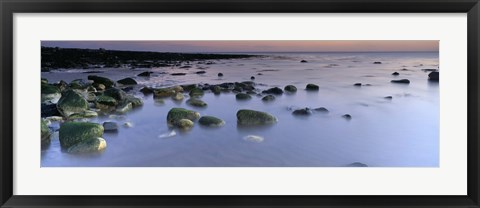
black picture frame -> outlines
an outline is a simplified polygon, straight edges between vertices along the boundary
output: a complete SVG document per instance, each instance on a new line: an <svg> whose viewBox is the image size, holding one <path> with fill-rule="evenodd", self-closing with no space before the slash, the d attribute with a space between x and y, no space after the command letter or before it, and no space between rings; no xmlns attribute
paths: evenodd
<svg viewBox="0 0 480 208"><path fill-rule="evenodd" d="M217 0L83 0L0 0L1 16L1 53L0 114L2 124L0 128L1 141L0 146L0 207L163 207L333 207L370 207L374 206L391 207L480 207L479 182L479 132L478 128L479 72L479 21L480 5L478 0L411 0L407 1L397 0L339 0L335 1L327 0L261 0L251 1L231 0L227 1ZM468 194L464 196L319 196L85 196L35 196L13 195L13 153L12 146L14 137L13 129L13 62L13 15L16 13L125 13L188 13L192 12L235 13L315 13L319 12L336 13L467 13L468 23L468 179Z"/></svg>

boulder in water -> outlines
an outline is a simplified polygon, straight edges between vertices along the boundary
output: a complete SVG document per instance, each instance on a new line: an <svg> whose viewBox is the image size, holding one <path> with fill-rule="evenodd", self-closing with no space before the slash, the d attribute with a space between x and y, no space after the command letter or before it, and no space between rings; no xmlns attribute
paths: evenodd
<svg viewBox="0 0 480 208"><path fill-rule="evenodd" d="M428 74L429 80L435 81L439 81L439 72L433 71L435 72L431 72Z"/></svg>
<svg viewBox="0 0 480 208"><path fill-rule="evenodd" d="M199 119L198 123L204 126L213 127L217 127L222 126L226 123L223 120L212 116L203 116Z"/></svg>
<svg viewBox="0 0 480 208"><path fill-rule="evenodd" d="M59 131L59 139L60 143L63 148L68 148L78 143L89 139L101 137L103 135L104 129L102 125L94 123L84 122L66 122L61 125Z"/></svg>
<svg viewBox="0 0 480 208"><path fill-rule="evenodd" d="M132 78L125 78L123 79L117 81L117 82L123 85L135 85L137 84L136 80L135 80Z"/></svg>
<svg viewBox="0 0 480 208"><path fill-rule="evenodd" d="M258 111L245 109L243 109L238 111L236 115L237 117L237 123L241 125L259 125L272 124L277 122L277 118L272 115L265 112Z"/></svg>
<svg viewBox="0 0 480 208"><path fill-rule="evenodd" d="M404 84L408 84L411 82L407 79L401 79L397 80L391 80L392 83L399 83Z"/></svg>
<svg viewBox="0 0 480 208"><path fill-rule="evenodd" d="M306 90L309 91L318 91L319 90L319 86L314 84L307 84L306 86Z"/></svg>

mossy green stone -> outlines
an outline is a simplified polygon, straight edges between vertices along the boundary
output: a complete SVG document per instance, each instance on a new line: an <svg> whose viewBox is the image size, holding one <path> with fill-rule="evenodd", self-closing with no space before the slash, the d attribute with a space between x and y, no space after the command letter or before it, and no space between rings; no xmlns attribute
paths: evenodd
<svg viewBox="0 0 480 208"><path fill-rule="evenodd" d="M198 120L200 118L200 114L197 112L190 110L189 110L182 108L173 108L168 112L167 117L167 122L171 124L173 124L177 121L183 119L188 119L192 121Z"/></svg>
<svg viewBox="0 0 480 208"><path fill-rule="evenodd" d="M220 86L215 86L212 88L212 92L217 95L221 93L222 89Z"/></svg>
<svg viewBox="0 0 480 208"><path fill-rule="evenodd" d="M101 95L99 96L97 96L97 98L96 102L104 105L111 106L116 106L117 104L117 100L109 96Z"/></svg>
<svg viewBox="0 0 480 208"><path fill-rule="evenodd" d="M107 96L111 97L118 101L118 102L123 101L126 99L127 95L123 90L116 88L110 88L104 91L104 95Z"/></svg>
<svg viewBox="0 0 480 208"><path fill-rule="evenodd" d="M68 148L82 141L94 138L100 137L103 135L104 129L102 125L96 123L84 122L66 122L61 125L59 131L59 139L60 143L63 148Z"/></svg>
<svg viewBox="0 0 480 208"><path fill-rule="evenodd" d="M102 84L107 88L113 87L116 84L113 81L107 78L99 76L94 75L90 75L89 77L88 75L88 80L90 80L94 81L94 83Z"/></svg>
<svg viewBox="0 0 480 208"><path fill-rule="evenodd" d="M190 98L192 99L189 99L185 102L188 104L192 106L199 107L203 107L208 106L206 105L208 104L203 101L195 98Z"/></svg>
<svg viewBox="0 0 480 208"><path fill-rule="evenodd" d="M48 140L50 137L50 131L45 120L41 119L41 141Z"/></svg>
<svg viewBox="0 0 480 208"><path fill-rule="evenodd" d="M85 111L78 113L71 114L68 118L71 119L90 118L99 116L98 115L98 113L94 111L89 110L85 110Z"/></svg>
<svg viewBox="0 0 480 208"><path fill-rule="evenodd" d="M82 112L88 109L88 103L83 97L83 96L76 92L72 90L66 90L62 95L57 104L57 108L62 115L68 118L71 114L78 113Z"/></svg>
<svg viewBox="0 0 480 208"><path fill-rule="evenodd" d="M181 119L177 121L174 124L174 126L179 128L184 129L184 130L193 128L194 124L193 121L192 121L188 119Z"/></svg>
<svg viewBox="0 0 480 208"><path fill-rule="evenodd" d="M90 153L97 152L101 151L105 149L107 145L105 140L102 138L92 138L80 142L68 148L66 152L75 154L82 153Z"/></svg>
<svg viewBox="0 0 480 208"><path fill-rule="evenodd" d="M143 105L143 103L142 99L132 96L127 96L126 101L132 104L132 107L138 107Z"/></svg>
<svg viewBox="0 0 480 208"><path fill-rule="evenodd" d="M117 108L116 112L119 113L123 114L131 110L132 110L133 106L132 103L126 103L122 105Z"/></svg>
<svg viewBox="0 0 480 208"><path fill-rule="evenodd" d="M172 94L172 99L176 101L180 101L184 99L184 95L181 93L179 92L177 93L173 95Z"/></svg>
<svg viewBox="0 0 480 208"><path fill-rule="evenodd" d="M267 102L273 101L277 98L273 95L267 95L263 97L262 100L262 101Z"/></svg>
<svg viewBox="0 0 480 208"><path fill-rule="evenodd" d="M238 111L236 115L237 117L237 123L241 125L257 125L272 124L277 122L277 118L265 112L251 110L243 109Z"/></svg>
<svg viewBox="0 0 480 208"><path fill-rule="evenodd" d="M197 88L193 88L190 92L189 95L192 97L200 97L204 95L204 91L201 89Z"/></svg>
<svg viewBox="0 0 480 208"><path fill-rule="evenodd" d="M172 96L176 94L175 90L171 88L162 88L158 89L155 89L154 92L154 97L157 98L164 98Z"/></svg>
<svg viewBox="0 0 480 208"><path fill-rule="evenodd" d="M198 120L199 124L206 126L213 127L217 127L222 126L226 123L223 120L212 116L203 116Z"/></svg>
<svg viewBox="0 0 480 208"><path fill-rule="evenodd" d="M58 87L48 84L46 84L42 83L41 86L41 94L53 94L60 93L60 89Z"/></svg>
<svg viewBox="0 0 480 208"><path fill-rule="evenodd" d="M243 93L240 93L236 94L236 99L239 100L248 100L252 98L249 94Z"/></svg>

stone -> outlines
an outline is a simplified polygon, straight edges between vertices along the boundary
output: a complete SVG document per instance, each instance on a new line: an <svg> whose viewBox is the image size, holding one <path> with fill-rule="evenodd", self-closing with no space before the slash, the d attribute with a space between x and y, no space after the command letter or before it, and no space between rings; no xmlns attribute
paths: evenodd
<svg viewBox="0 0 480 208"><path fill-rule="evenodd" d="M56 86L48 84L42 83L41 86L41 101L42 103L46 102L53 103L57 103L58 101L61 97L62 96L59 88Z"/></svg>
<svg viewBox="0 0 480 208"><path fill-rule="evenodd" d="M213 127L219 127L224 125L226 123L223 120L212 116L203 116L199 119L198 123L204 126Z"/></svg>
<svg viewBox="0 0 480 208"><path fill-rule="evenodd" d="M353 162L355 163L348 164L347 167L367 167L369 166L363 163L357 162Z"/></svg>
<svg viewBox="0 0 480 208"><path fill-rule="evenodd" d="M88 103L83 96L76 92L72 90L66 90L62 95L57 104L57 109L64 117L68 117L72 114L76 113L80 113L88 109Z"/></svg>
<svg viewBox="0 0 480 208"><path fill-rule="evenodd" d="M262 101L266 102L270 102L275 100L277 98L273 95L267 95L263 97L262 100Z"/></svg>
<svg viewBox="0 0 480 208"><path fill-rule="evenodd" d="M299 62L303 63L307 63L307 61L306 60L302 60Z"/></svg>
<svg viewBox="0 0 480 208"><path fill-rule="evenodd" d="M132 78L123 78L125 79L118 80L117 83L119 83L123 85L136 85L138 84L137 81Z"/></svg>
<svg viewBox="0 0 480 208"><path fill-rule="evenodd" d="M174 124L176 120L177 121L181 119L188 119L192 121L198 120L200 117L200 113L182 108L173 108L168 112L167 117L167 122L170 124Z"/></svg>
<svg viewBox="0 0 480 208"><path fill-rule="evenodd" d="M45 141L50 139L50 136L51 134L46 121L43 119L41 119L41 141Z"/></svg>
<svg viewBox="0 0 480 208"><path fill-rule="evenodd" d="M393 72L392 75L394 76L396 76L401 75L397 72Z"/></svg>
<svg viewBox="0 0 480 208"><path fill-rule="evenodd" d="M146 71L144 72L143 72L137 75L137 76L146 77L150 77L153 72Z"/></svg>
<svg viewBox="0 0 480 208"><path fill-rule="evenodd" d="M382 64L382 62L378 61L374 62L372 63L374 64Z"/></svg>
<svg viewBox="0 0 480 208"><path fill-rule="evenodd" d="M342 117L348 120L351 120L352 118L353 117L349 114L344 114Z"/></svg>
<svg viewBox="0 0 480 208"><path fill-rule="evenodd" d="M126 92L123 91L123 90L116 88L110 88L106 90L105 91L103 95L108 96L113 98L117 101L119 102L124 101L127 96Z"/></svg>
<svg viewBox="0 0 480 208"><path fill-rule="evenodd" d="M243 93L237 93L239 94L235 94L237 95L235 96L237 100L248 100L252 98L249 94Z"/></svg>
<svg viewBox="0 0 480 208"><path fill-rule="evenodd" d="M355 83L354 86L361 86L363 84L359 83Z"/></svg>
<svg viewBox="0 0 480 208"><path fill-rule="evenodd" d="M102 151L107 147L106 141L102 138L98 137L97 138L93 138L82 141L72 146L67 149L67 152L72 154L87 153L101 152Z"/></svg>
<svg viewBox="0 0 480 208"><path fill-rule="evenodd" d="M116 112L120 114L124 114L133 109L133 107L132 103L128 102L129 103L125 103L122 105L117 107Z"/></svg>
<svg viewBox="0 0 480 208"><path fill-rule="evenodd" d="M204 91L201 89L197 88L193 88L189 93L190 96L193 97L200 97L204 95Z"/></svg>
<svg viewBox="0 0 480 208"><path fill-rule="evenodd" d="M245 109L243 109L238 111L236 115L237 117L237 123L241 125L259 125L272 124L277 122L277 118L272 115L265 112L258 111Z"/></svg>
<svg viewBox="0 0 480 208"><path fill-rule="evenodd" d="M179 93L174 93L176 94L172 95L172 99L176 101L180 101L184 99L184 97L183 93L177 92Z"/></svg>
<svg viewBox="0 0 480 208"><path fill-rule="evenodd" d="M104 131L107 132L114 132L118 131L118 124L115 122L104 122L103 125Z"/></svg>
<svg viewBox="0 0 480 208"><path fill-rule="evenodd" d="M383 98L388 99L390 100L394 98L391 96L387 96Z"/></svg>
<svg viewBox="0 0 480 208"><path fill-rule="evenodd" d="M307 84L306 86L306 90L309 91L318 91L319 90L319 86L314 84Z"/></svg>
<svg viewBox="0 0 480 208"><path fill-rule="evenodd" d="M408 84L411 82L407 79L402 79L398 80L391 80L392 83L399 83L404 84Z"/></svg>
<svg viewBox="0 0 480 208"><path fill-rule="evenodd" d="M320 107L318 108L313 109L317 112L320 112L327 113L330 111L324 107Z"/></svg>
<svg viewBox="0 0 480 208"><path fill-rule="evenodd" d="M174 126L181 129L186 130L193 128L194 124L193 121L192 121L188 119L181 119L179 120L178 120L174 122Z"/></svg>
<svg viewBox="0 0 480 208"><path fill-rule="evenodd" d="M189 99L185 102L189 105L197 107L206 107L207 105L208 104L203 101L199 99L193 98L191 98Z"/></svg>
<svg viewBox="0 0 480 208"><path fill-rule="evenodd" d="M205 71L198 71L194 73L198 74L205 74L207 72Z"/></svg>
<svg viewBox="0 0 480 208"><path fill-rule="evenodd" d="M224 76L223 73L218 73L217 77L218 76L219 77L223 77Z"/></svg>
<svg viewBox="0 0 480 208"><path fill-rule="evenodd" d="M169 75L176 76L183 76L187 74L185 73L172 73Z"/></svg>
<svg viewBox="0 0 480 208"><path fill-rule="evenodd" d="M84 122L66 122L61 125L59 131L59 139L60 143L63 148L68 148L82 141L94 138L100 137L103 135L104 129L102 125L94 123Z"/></svg>
<svg viewBox="0 0 480 208"><path fill-rule="evenodd" d="M439 81L439 72L434 72L436 71L432 72L431 72L428 74L429 80L435 81Z"/></svg>
<svg viewBox="0 0 480 208"><path fill-rule="evenodd" d="M267 90L265 90L261 93L270 94L281 95L283 94L283 90L277 87L273 87L275 88L271 88Z"/></svg>
<svg viewBox="0 0 480 208"><path fill-rule="evenodd" d="M293 115L302 116L311 115L312 113L312 111L308 108L304 108L302 109L297 109L292 112Z"/></svg>
<svg viewBox="0 0 480 208"><path fill-rule="evenodd" d="M102 84L107 88L109 88L115 86L115 83L111 80L105 77L98 76L94 75L89 75L88 78L88 80L92 80L95 83Z"/></svg>
<svg viewBox="0 0 480 208"><path fill-rule="evenodd" d="M297 90L298 89L294 86L292 85L288 85L284 87L284 90L287 92L291 93L295 93Z"/></svg>
<svg viewBox="0 0 480 208"><path fill-rule="evenodd" d="M253 76L252 75L250 79L252 80L255 80L255 77Z"/></svg>

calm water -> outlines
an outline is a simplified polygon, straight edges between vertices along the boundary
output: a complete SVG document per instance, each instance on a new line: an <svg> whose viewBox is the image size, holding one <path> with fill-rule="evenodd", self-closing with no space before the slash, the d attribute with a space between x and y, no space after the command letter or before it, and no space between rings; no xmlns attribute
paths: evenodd
<svg viewBox="0 0 480 208"><path fill-rule="evenodd" d="M248 81L252 75L256 77L257 88L283 87L289 83L298 87L297 94L280 96L272 103L263 103L260 96L247 101L236 101L234 93L223 93L217 96L209 92L201 99L208 103L207 108L197 108L186 105L184 100L181 104L166 98L163 104L155 102L152 97L137 93L145 102L144 106L128 113L123 117L95 117L91 122L117 121L120 126L118 133L105 133L103 137L107 142L107 150L99 154L85 155L71 155L61 151L57 133L53 135L51 145L41 153L41 163L43 167L59 166L174 167L292 167L296 166L311 167L342 167L354 162L359 162L375 167L439 167L439 88L438 83L428 81L428 74L420 69L438 68L438 53L276 53L266 57L230 60L216 60L213 65L195 64L189 70L167 67L150 69L102 69L98 75L110 77L115 80L135 75L146 70L156 72L149 78L135 77L139 84L134 91L138 91L141 86L168 86L177 84L204 83L216 84L225 82ZM192 130L185 132L169 129L166 123L166 114L173 107L182 107L195 110L204 115L211 115L224 119L227 125L219 128L205 128L197 124ZM278 118L278 124L262 127L238 127L236 123L236 111L245 108L269 112ZM45 73L41 76L54 82L62 79L66 81L88 77L80 69ZM293 116L288 108L310 108L325 107L331 112L327 114L316 113L306 117ZM308 92L303 89L308 82L321 86L319 92ZM246 135L256 135L264 138L263 142L254 142L243 140ZM404 79L412 81L409 85L389 83L391 79ZM161 72L186 72L187 76L172 76ZM351 120L345 120L341 116L348 113L353 116ZM359 87L352 86L358 82L372 85ZM130 128L121 126L126 122L131 122L134 126ZM199 75L194 73L204 69L207 74ZM384 96L393 96L393 100L385 100ZM223 73L224 77L218 79L217 72ZM390 74L396 71L401 75L396 77ZM303 58L309 63L299 63ZM383 64L372 64L380 60Z"/></svg>

